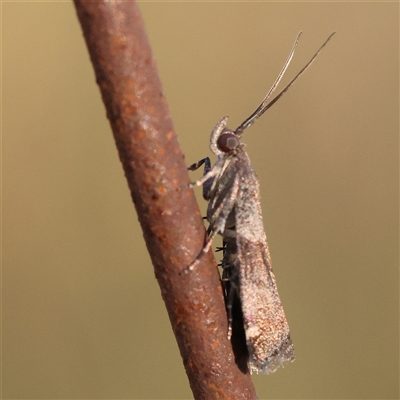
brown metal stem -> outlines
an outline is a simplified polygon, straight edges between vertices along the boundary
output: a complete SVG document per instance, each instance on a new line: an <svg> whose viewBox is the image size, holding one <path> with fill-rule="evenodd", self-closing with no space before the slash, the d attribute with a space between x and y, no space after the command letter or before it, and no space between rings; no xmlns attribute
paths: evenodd
<svg viewBox="0 0 400 400"><path fill-rule="evenodd" d="M183 156L178 143L139 10L135 1L95 1L75 0L76 8L112 129L117 147L155 271L195 399L252 399L257 398L249 376L240 372L234 361L231 344L226 338L227 321L218 274L211 254L205 255L194 272L184 275L178 275L183 268L191 263L200 251L204 243L205 233L203 222L192 190L179 190L189 179Z"/></svg>

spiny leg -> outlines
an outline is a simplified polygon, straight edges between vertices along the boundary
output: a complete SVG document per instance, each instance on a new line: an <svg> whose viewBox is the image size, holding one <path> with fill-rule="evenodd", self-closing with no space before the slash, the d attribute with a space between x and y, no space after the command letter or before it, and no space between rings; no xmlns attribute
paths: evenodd
<svg viewBox="0 0 400 400"><path fill-rule="evenodd" d="M193 270L199 264L201 259L209 250L212 244L213 240L218 233L224 233L227 219L234 206L239 185L239 180L237 176L233 183L231 192L229 196L227 196L221 204L219 209L219 213L216 217L209 229L211 228L211 233L204 246L196 258L189 266L184 269L181 273L185 274Z"/></svg>

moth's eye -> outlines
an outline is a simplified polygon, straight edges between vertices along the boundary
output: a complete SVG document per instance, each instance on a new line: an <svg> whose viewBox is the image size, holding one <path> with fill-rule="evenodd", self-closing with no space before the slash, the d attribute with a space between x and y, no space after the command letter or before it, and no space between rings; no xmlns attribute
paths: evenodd
<svg viewBox="0 0 400 400"><path fill-rule="evenodd" d="M224 133L219 136L219 137L217 141L217 145L219 149L223 152L227 153L233 150L239 146L240 142L238 138L235 134L231 133Z"/></svg>

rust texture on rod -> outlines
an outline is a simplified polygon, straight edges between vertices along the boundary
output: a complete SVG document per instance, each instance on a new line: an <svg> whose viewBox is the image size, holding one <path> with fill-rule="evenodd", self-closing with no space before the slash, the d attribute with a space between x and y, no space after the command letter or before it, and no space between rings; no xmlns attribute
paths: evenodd
<svg viewBox="0 0 400 400"><path fill-rule="evenodd" d="M192 190L179 190L189 179L184 158L178 143L138 6L135 1L95 1L75 0L75 5L95 72L120 157L154 268L169 315L195 399L253 399L257 397L249 375L240 372L235 363L231 344L226 337L227 321L219 279L212 254L205 255L196 270L186 275L178 275L183 268L191 263L203 247L206 231Z"/></svg>

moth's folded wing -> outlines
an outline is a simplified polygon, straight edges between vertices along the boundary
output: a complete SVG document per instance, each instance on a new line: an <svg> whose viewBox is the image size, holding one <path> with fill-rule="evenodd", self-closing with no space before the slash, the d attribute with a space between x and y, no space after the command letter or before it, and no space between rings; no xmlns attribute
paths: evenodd
<svg viewBox="0 0 400 400"><path fill-rule="evenodd" d="M253 173L254 181L249 185L248 177L240 186L236 208L236 228L237 256L239 264L240 293L247 344L249 352L249 370L266 373L273 372L284 362L294 360L294 351L288 325L277 289L275 278L272 270L270 257L262 220L258 182Z"/></svg>

